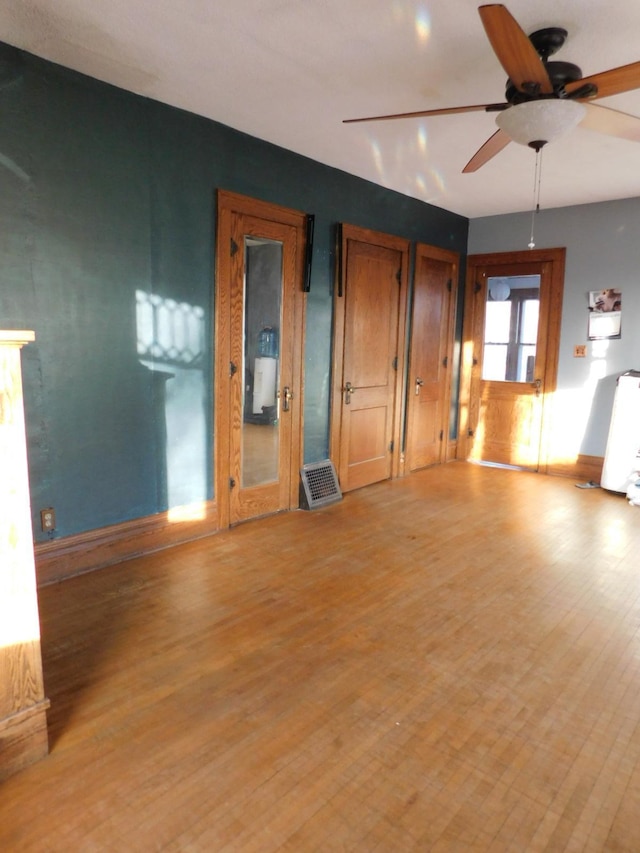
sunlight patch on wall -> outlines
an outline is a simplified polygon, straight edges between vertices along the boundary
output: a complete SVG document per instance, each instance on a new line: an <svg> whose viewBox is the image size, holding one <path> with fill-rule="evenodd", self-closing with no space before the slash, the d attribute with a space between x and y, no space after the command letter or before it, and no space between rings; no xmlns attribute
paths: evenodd
<svg viewBox="0 0 640 853"><path fill-rule="evenodd" d="M203 518L207 486L207 444L206 393L204 375L205 341L205 315L201 307L139 290L136 295L137 354L141 363L154 373L154 397L156 406L158 467L157 472L159 509L169 509L169 521L182 521Z"/></svg>
<svg viewBox="0 0 640 853"><path fill-rule="evenodd" d="M183 523L193 521L204 520L207 515L207 504L203 501L183 506L172 507L168 510L167 517L170 523Z"/></svg>
<svg viewBox="0 0 640 853"><path fill-rule="evenodd" d="M587 380L581 386L569 389L557 390L553 396L553 424L550 462L574 462L578 459L591 415L598 383L607 376L607 356L610 342L606 340L593 341Z"/></svg>
<svg viewBox="0 0 640 853"><path fill-rule="evenodd" d="M202 360L204 349L204 313L203 308L138 290L136 294L137 348L138 356L161 362L167 365L196 365Z"/></svg>
<svg viewBox="0 0 640 853"><path fill-rule="evenodd" d="M602 340L596 340L591 343L591 355L594 360L591 365L591 379L595 376L599 379L606 375L607 364L606 360L610 344L609 340L604 339Z"/></svg>
<svg viewBox="0 0 640 853"><path fill-rule="evenodd" d="M547 405L552 405L553 417L553 428L551 432L550 463L573 463L578 459L580 446L584 436L590 407L582 389L567 389L546 395Z"/></svg>

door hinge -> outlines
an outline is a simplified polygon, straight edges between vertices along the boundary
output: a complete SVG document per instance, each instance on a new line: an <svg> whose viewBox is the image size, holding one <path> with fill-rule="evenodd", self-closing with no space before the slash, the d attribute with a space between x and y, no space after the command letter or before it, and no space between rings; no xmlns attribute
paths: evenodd
<svg viewBox="0 0 640 853"><path fill-rule="evenodd" d="M396 355L392 360L392 369L397 372L398 368L398 358Z"/></svg>
<svg viewBox="0 0 640 853"><path fill-rule="evenodd" d="M401 285L402 276L401 273L401 268L400 268L397 270L396 277L398 284L399 285Z"/></svg>
<svg viewBox="0 0 640 853"><path fill-rule="evenodd" d="M474 430L470 428L469 428L467 432L467 433L469 437L473 437L474 433Z"/></svg>
<svg viewBox="0 0 640 853"><path fill-rule="evenodd" d="M389 451L392 452L394 451L394 442L392 439L389 444Z"/></svg>
<svg viewBox="0 0 640 853"><path fill-rule="evenodd" d="M474 287L474 292L475 294L479 293L482 289L482 285L478 282L477 281Z"/></svg>
<svg viewBox="0 0 640 853"><path fill-rule="evenodd" d="M234 257L237 252L238 252L239 248L238 244L237 244L233 238L231 238L230 241L230 251L231 257Z"/></svg>
<svg viewBox="0 0 640 853"><path fill-rule="evenodd" d="M237 368L236 364L232 361L230 361L229 368L229 373L230 377L233 377L237 372Z"/></svg>
<svg viewBox="0 0 640 853"><path fill-rule="evenodd" d="M229 480L229 489L232 490L236 485L236 480L232 477L230 477Z"/></svg>
<svg viewBox="0 0 640 853"><path fill-rule="evenodd" d="M446 368L448 367L448 356L445 356L442 361L442 366Z"/></svg>
<svg viewBox="0 0 640 853"><path fill-rule="evenodd" d="M448 292L452 293L452 280L450 277L447 282L447 288Z"/></svg>
<svg viewBox="0 0 640 853"><path fill-rule="evenodd" d="M440 430L439 436L439 440L442 441L443 441L444 435L444 430Z"/></svg>

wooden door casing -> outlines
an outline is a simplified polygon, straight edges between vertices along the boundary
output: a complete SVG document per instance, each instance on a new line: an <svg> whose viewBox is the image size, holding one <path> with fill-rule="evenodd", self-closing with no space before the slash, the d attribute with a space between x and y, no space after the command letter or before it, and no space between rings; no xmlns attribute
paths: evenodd
<svg viewBox="0 0 640 853"><path fill-rule="evenodd" d="M299 506L299 470L303 461L303 366L305 295L303 291L306 218L303 213L222 190L218 194L215 307L215 397L214 420L214 477L219 528L223 529L238 521ZM229 366L243 364L243 297L244 257L243 246L245 234L283 243L283 326L280 338L280 389L288 384L294 395L285 418L280 418L280 446L277 483L242 489L238 478L241 462L241 418L244 381L241 370L232 371Z"/></svg>
<svg viewBox="0 0 640 853"><path fill-rule="evenodd" d="M410 472L446 460L449 437L449 421L456 299L459 259L457 253L418 243L416 253L411 328L410 361L407 388L407 421L406 464Z"/></svg>
<svg viewBox="0 0 640 853"><path fill-rule="evenodd" d="M239 367L231 379L230 398L231 427L230 432L230 477L235 484L230 490L230 522L234 523L288 508L291 475L297 480L297 469L292 473L290 454L291 443L292 409L284 411L280 398L276 441L261 442L266 452L272 446L277 455L277 479L257 485L245 485L242 476L247 460L247 427L242 422L245 393L244 371L239 369L243 363L245 308L243 296L247 275L244 252L241 248L231 258L231 361ZM245 237L270 240L282 244L282 291L279 357L279 394L286 387L295 389L294 396L298 390L293 376L294 322L294 300L296 280L296 235L294 226L234 212L232 219L232 238L239 247L244 246ZM273 429L266 426L258 428L268 432Z"/></svg>
<svg viewBox="0 0 640 853"><path fill-rule="evenodd" d="M402 416L402 380L404 369L408 255L409 245L407 240L345 224L342 228L342 250L341 287L334 296L333 386L332 393L331 452L342 490L347 491L398 475ZM347 383L356 390L347 394Z"/></svg>
<svg viewBox="0 0 640 853"><path fill-rule="evenodd" d="M536 471L546 471L548 460L548 429L550 402L556 387L564 274L565 249L561 248L469 256L468 266L463 340L459 451L460 458L511 465ZM487 281L491 276L517 276L540 274L540 310L535 363L535 379L539 379L539 387L534 383L482 380L483 337Z"/></svg>

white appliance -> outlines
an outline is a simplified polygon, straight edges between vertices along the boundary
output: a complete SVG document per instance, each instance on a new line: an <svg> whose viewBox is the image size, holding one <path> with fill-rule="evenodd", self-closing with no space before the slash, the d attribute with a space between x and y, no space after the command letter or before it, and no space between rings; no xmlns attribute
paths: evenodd
<svg viewBox="0 0 640 853"><path fill-rule="evenodd" d="M640 469L640 371L631 370L618 377L601 481L601 486L608 490L626 493L632 475Z"/></svg>
<svg viewBox="0 0 640 853"><path fill-rule="evenodd" d="M270 357L256 357L254 364L254 381L252 406L253 414L263 414L263 408L275 406L276 400L277 359Z"/></svg>

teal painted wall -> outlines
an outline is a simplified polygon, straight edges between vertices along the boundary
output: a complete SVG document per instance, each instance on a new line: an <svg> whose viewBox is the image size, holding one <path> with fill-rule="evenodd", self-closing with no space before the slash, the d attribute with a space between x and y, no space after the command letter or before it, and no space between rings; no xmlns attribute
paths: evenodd
<svg viewBox="0 0 640 853"><path fill-rule="evenodd" d="M343 221L466 253L467 219L385 189L207 120L102 84L29 55L17 54L22 66L15 80L0 77L0 327L34 329L37 341L23 352L33 515L39 519L39 508L53 505L57 514L56 536L64 536L158 512L173 506L212 497L213 321L215 190L222 188L316 214L311 292L308 297L306 339L305 462L327 457L332 302L333 236L336 222ZM140 324L153 313L180 333L173 348L155 351ZM34 520L36 539L44 538Z"/></svg>

